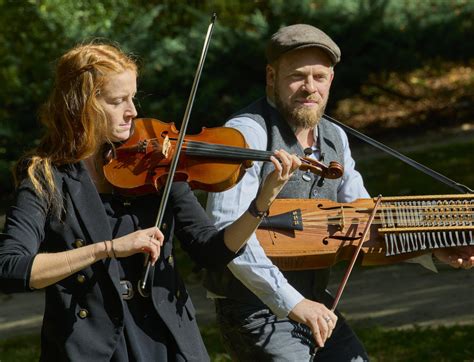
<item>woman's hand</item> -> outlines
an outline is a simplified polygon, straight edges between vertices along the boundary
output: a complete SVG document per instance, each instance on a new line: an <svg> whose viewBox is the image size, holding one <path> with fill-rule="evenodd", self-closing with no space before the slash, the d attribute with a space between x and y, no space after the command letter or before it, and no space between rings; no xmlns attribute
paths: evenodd
<svg viewBox="0 0 474 362"><path fill-rule="evenodd" d="M256 204L257 209L263 211L268 209L273 201L289 179L295 170L298 169L301 164L300 159L295 155L291 155L281 148L280 150L276 151L271 158L272 163L274 164L275 170L267 176L257 197Z"/></svg>
<svg viewBox="0 0 474 362"><path fill-rule="evenodd" d="M119 238L114 239L110 242L111 250L117 258L127 257L140 252L145 252L150 254L151 262L153 266L160 255L160 249L164 241L164 237L160 230L156 227L152 227L147 229L139 230Z"/></svg>

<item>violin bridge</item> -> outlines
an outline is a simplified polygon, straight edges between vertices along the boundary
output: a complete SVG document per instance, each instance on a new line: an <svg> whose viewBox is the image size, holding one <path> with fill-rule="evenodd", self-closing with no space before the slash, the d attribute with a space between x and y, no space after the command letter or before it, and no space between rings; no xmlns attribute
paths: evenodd
<svg viewBox="0 0 474 362"><path fill-rule="evenodd" d="M165 158L168 158L168 155L170 151L171 147L171 143L169 139L169 137L168 135L164 137L162 148L162 153Z"/></svg>
<svg viewBox="0 0 474 362"><path fill-rule="evenodd" d="M342 205L340 208L340 221L338 226L340 231L344 230L345 225L344 212L344 208Z"/></svg>

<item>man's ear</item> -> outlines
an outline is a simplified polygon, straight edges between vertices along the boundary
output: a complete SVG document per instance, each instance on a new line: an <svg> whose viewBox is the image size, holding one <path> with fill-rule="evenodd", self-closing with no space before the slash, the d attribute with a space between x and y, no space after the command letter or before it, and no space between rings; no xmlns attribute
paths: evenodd
<svg viewBox="0 0 474 362"><path fill-rule="evenodd" d="M334 79L335 71L334 73L334 68L332 68L330 79L330 85Z"/></svg>
<svg viewBox="0 0 474 362"><path fill-rule="evenodd" d="M275 70L271 65L267 65L266 68L266 83L267 87L269 87L273 88L275 84Z"/></svg>

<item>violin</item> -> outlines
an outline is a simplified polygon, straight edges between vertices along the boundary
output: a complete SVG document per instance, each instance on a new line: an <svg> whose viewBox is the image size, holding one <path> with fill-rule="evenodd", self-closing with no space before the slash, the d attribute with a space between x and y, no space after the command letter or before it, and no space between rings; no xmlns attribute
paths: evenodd
<svg viewBox="0 0 474 362"><path fill-rule="evenodd" d="M242 134L236 129L225 127L203 128L199 134L185 136L173 181L187 181L191 188L212 192L219 192L227 190L239 182L245 173L245 169L251 167L253 161L270 161L273 152L249 149ZM162 188L165 183L173 157L179 133L174 123L166 123L156 119L148 118L135 119L133 133L129 139L106 155L103 168L106 179L117 189L125 195L138 195L156 192ZM299 157L302 162L300 170L312 172L324 178L333 179L341 177L343 173L343 166L333 161L327 166L319 161L306 157Z"/></svg>
<svg viewBox="0 0 474 362"><path fill-rule="evenodd" d="M374 207L375 199L359 199L349 203L339 203L324 199L276 199L270 208L268 217L264 218L257 231L257 237L267 256L282 270L298 270L326 268L340 261L350 259L361 242L362 234ZM382 197L377 209L366 240L363 244L359 256L361 265L383 265L396 263L419 256L440 248L474 246L474 194L457 194L455 195L439 195L388 197Z"/></svg>

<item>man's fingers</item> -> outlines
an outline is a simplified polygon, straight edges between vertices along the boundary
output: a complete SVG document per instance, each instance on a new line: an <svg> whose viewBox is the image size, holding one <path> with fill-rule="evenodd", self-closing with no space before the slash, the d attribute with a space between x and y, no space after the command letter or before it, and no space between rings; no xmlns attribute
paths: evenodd
<svg viewBox="0 0 474 362"><path fill-rule="evenodd" d="M323 346L324 348L324 341L321 335L318 325L313 325L313 323L310 327L315 341L317 345L318 346L322 348Z"/></svg>

